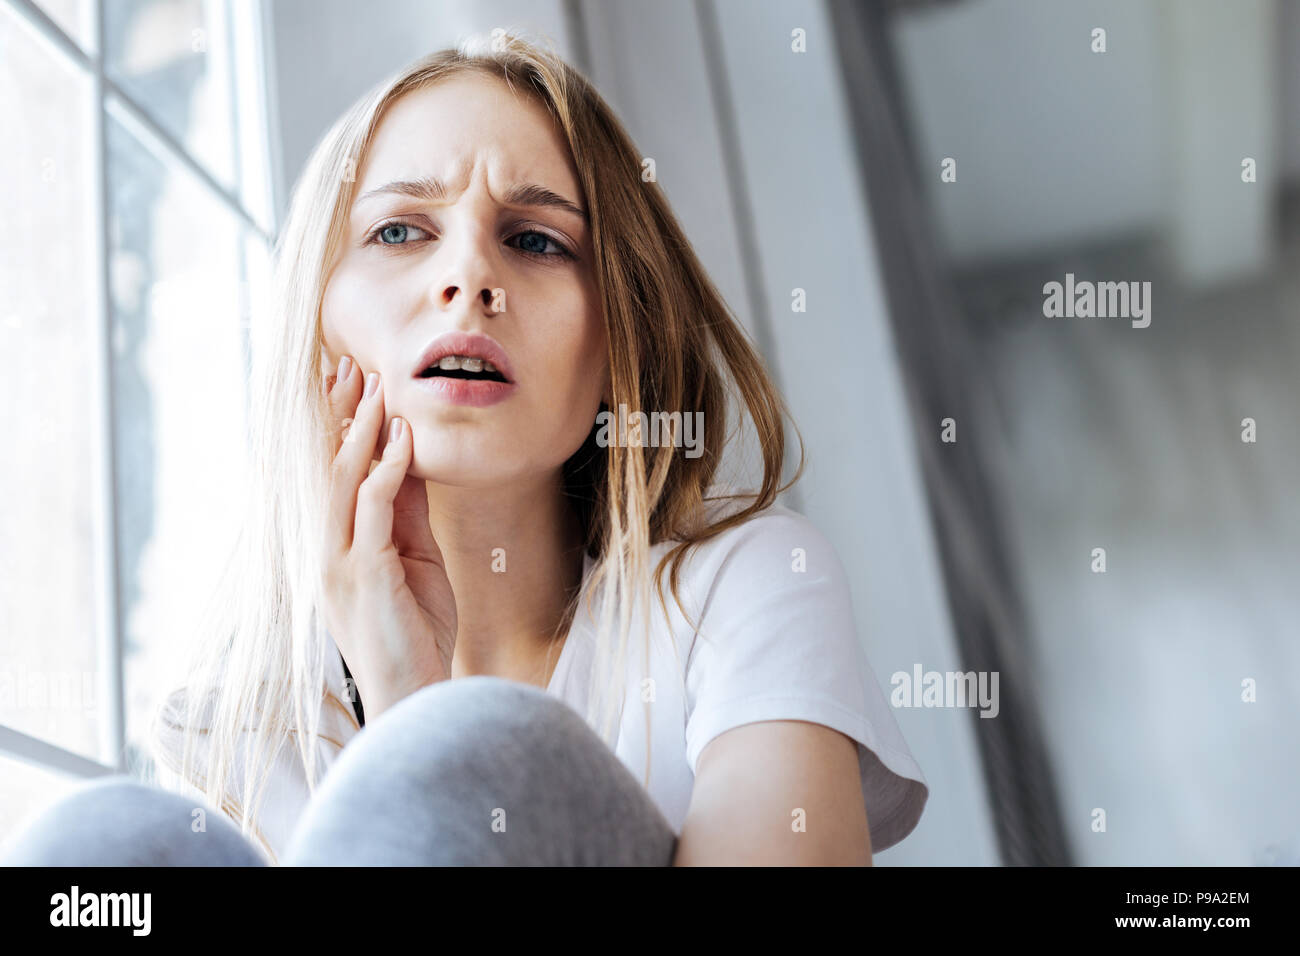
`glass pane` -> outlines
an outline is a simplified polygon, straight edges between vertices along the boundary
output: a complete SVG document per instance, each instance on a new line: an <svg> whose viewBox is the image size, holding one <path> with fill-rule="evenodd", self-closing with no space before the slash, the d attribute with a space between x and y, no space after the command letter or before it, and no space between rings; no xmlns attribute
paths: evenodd
<svg viewBox="0 0 1300 956"><path fill-rule="evenodd" d="M118 499L119 578L125 635L126 717L130 767L137 767L152 711L169 689L172 668L188 649L195 616L205 604L236 521L232 505L243 476L245 418L243 296L244 229L229 210L187 171L160 158L110 103L108 126L114 362Z"/></svg>
<svg viewBox="0 0 1300 956"><path fill-rule="evenodd" d="M241 329L243 337L245 369L250 368L251 360L248 348L251 327L255 324L263 328L269 320L271 289L272 259L271 249L266 240L247 229L245 235L243 270L243 297L241 301Z"/></svg>
<svg viewBox="0 0 1300 956"><path fill-rule="evenodd" d="M221 183L242 197L254 216L264 223L266 164L247 162L247 158L264 156L260 102L265 93L262 84L248 82L260 61L255 49L259 34L246 17L233 24L224 0L116 0L105 6L106 65L112 79Z"/></svg>
<svg viewBox="0 0 1300 956"><path fill-rule="evenodd" d="M20 94L0 97L0 128L8 133L0 158L0 274L0 431L6 436L5 465L0 470L0 723L98 760L97 673L99 547L96 530L99 397L93 261L91 90L88 78L71 68L5 6L0 6L0 87Z"/></svg>
<svg viewBox="0 0 1300 956"><path fill-rule="evenodd" d="M65 775L0 754L0 847L13 835L20 831L27 822L69 791L87 782L86 778Z"/></svg>
<svg viewBox="0 0 1300 956"><path fill-rule="evenodd" d="M268 88L262 46L261 8L259 3L239 2L231 4L232 68L236 81L235 101L236 105L239 194L243 207L266 232L272 232L271 161L268 139L269 130L266 101Z"/></svg>
<svg viewBox="0 0 1300 956"><path fill-rule="evenodd" d="M37 6L41 8L60 29L74 40L84 51L93 52L96 46L94 14L94 0L35 0Z"/></svg>

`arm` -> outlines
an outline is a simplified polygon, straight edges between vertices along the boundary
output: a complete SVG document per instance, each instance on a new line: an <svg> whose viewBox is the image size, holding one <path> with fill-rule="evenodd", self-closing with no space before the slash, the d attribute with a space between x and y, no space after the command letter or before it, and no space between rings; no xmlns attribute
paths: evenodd
<svg viewBox="0 0 1300 956"><path fill-rule="evenodd" d="M871 865L871 845L861 785L856 743L845 735L820 724L791 720L776 720L744 724L720 734L702 750L687 817L681 832L673 865L717 866L744 865ZM802 833L796 825L802 817Z"/></svg>

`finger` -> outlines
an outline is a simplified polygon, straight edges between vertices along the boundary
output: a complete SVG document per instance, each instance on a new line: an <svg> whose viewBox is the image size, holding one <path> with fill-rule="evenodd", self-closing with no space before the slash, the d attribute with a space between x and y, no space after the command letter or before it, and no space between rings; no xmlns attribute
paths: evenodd
<svg viewBox="0 0 1300 956"><path fill-rule="evenodd" d="M384 416L383 385L376 373L369 373L374 376L372 387L369 375L366 384L373 389L371 394L362 396L353 420L331 466L328 512L334 537L331 552L337 554L340 548L345 551L353 546L358 489L368 473Z"/></svg>
<svg viewBox="0 0 1300 956"><path fill-rule="evenodd" d="M442 567L442 555L432 533L429 516L426 480L407 473L396 493L393 504L394 514L392 533L393 542L399 553L416 559L435 563Z"/></svg>
<svg viewBox="0 0 1300 956"><path fill-rule="evenodd" d="M394 500L409 467L412 447L409 425L402 418L394 418L389 437L379 463L358 488L353 551L360 554L373 555L395 547L392 534L393 528Z"/></svg>
<svg viewBox="0 0 1300 956"><path fill-rule="evenodd" d="M327 378L327 382L332 383L327 394L330 420L332 424L334 437L333 453L337 454L355 414L358 402L361 397L364 384L364 377L349 356L342 356L336 374Z"/></svg>

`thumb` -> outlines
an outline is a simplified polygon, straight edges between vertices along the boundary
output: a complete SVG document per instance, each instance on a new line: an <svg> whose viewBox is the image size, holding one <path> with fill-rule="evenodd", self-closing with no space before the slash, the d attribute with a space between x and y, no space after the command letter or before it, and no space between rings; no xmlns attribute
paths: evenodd
<svg viewBox="0 0 1300 956"><path fill-rule="evenodd" d="M392 541L398 552L402 556L443 565L442 555L430 529L426 481L408 473L405 477L394 498Z"/></svg>

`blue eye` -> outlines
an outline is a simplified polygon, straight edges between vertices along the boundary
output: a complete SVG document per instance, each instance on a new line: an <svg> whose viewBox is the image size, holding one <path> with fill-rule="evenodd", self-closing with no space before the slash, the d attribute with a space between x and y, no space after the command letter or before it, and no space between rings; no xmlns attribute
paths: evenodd
<svg viewBox="0 0 1300 956"><path fill-rule="evenodd" d="M403 224L389 224L381 229L378 234L381 242L388 244L399 244L405 242L409 228Z"/></svg>
<svg viewBox="0 0 1300 956"><path fill-rule="evenodd" d="M536 230L526 230L513 235L509 241L517 244L516 248L525 255L540 260L560 258L572 260L577 258L566 246L547 234ZM375 244L393 247L407 245L420 240L432 238L424 229L400 221L385 223L375 228L366 238L366 244Z"/></svg>
<svg viewBox="0 0 1300 956"><path fill-rule="evenodd" d="M537 232L527 232L520 234L521 246L524 250L536 254L544 254L548 247L548 243L554 242L549 237Z"/></svg>
<svg viewBox="0 0 1300 956"><path fill-rule="evenodd" d="M390 222L381 225L372 231L366 238L365 242L393 246L403 245L422 238L428 238L428 234L423 229L400 222Z"/></svg>
<svg viewBox="0 0 1300 956"><path fill-rule="evenodd" d="M557 257L573 259L573 255L569 250L547 234L535 231L529 230L517 234L511 238L520 240L519 250L528 255L539 258L553 258ZM555 247L556 251L550 252L546 251L548 244Z"/></svg>

